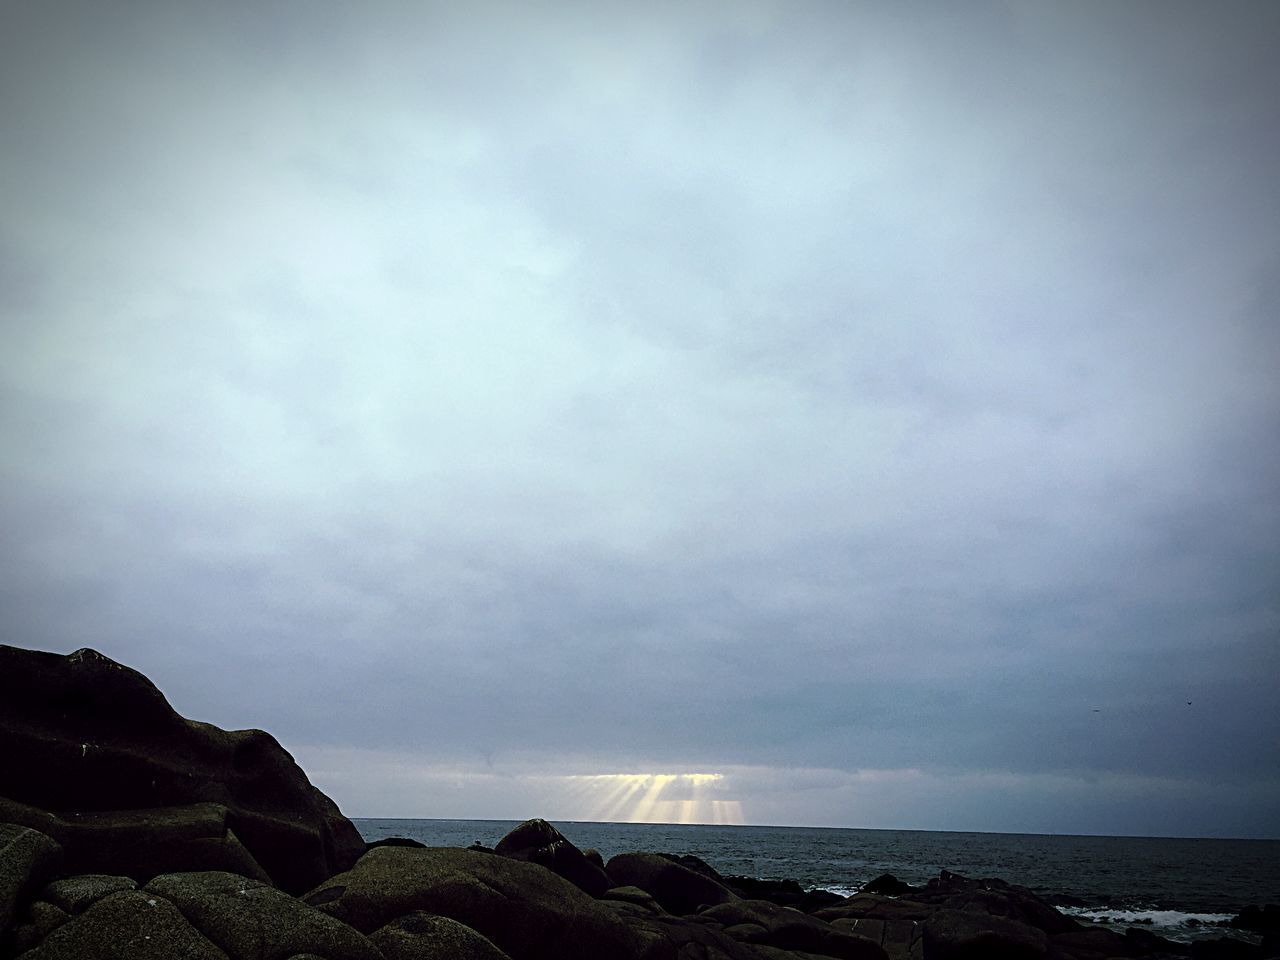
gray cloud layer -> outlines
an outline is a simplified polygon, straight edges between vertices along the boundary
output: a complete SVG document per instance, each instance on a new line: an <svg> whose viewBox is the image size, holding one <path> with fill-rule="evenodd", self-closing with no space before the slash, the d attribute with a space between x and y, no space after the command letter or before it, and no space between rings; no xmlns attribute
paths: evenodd
<svg viewBox="0 0 1280 960"><path fill-rule="evenodd" d="M1273 64L1280 12L1273 4L760 4L378 6L10 3L0 20L0 296L1 602L9 642L62 650L90 644L152 675L183 712L234 726L257 725L336 763L335 782L379 750L450 770L588 772L737 768L746 814L808 822L1277 835L1280 548L1280 73ZM1087 818L1075 786L1099 781L1181 791L1148 827L1122 788L1093 793ZM922 770L887 793L857 770ZM495 815L518 816L524 784L494 793ZM468 816L425 802L413 809L350 811Z"/></svg>

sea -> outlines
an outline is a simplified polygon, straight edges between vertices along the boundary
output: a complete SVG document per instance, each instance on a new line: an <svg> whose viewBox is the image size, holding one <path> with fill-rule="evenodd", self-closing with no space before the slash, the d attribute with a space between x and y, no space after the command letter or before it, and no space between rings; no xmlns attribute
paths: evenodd
<svg viewBox="0 0 1280 960"><path fill-rule="evenodd" d="M902 830L556 821L555 826L580 849L596 848L605 859L622 852L641 851L696 855L724 875L796 880L804 886L849 895L880 874L889 873L910 884L921 885L944 869L973 878L995 877L1027 887L1075 918L1119 930L1138 925L1171 939L1183 941L1230 936L1256 942L1257 937L1221 926L1247 906L1280 903L1280 840L1153 838L946 832ZM355 819L366 842L389 837L407 837L431 846L466 847L478 842L492 848L518 821L409 819Z"/></svg>

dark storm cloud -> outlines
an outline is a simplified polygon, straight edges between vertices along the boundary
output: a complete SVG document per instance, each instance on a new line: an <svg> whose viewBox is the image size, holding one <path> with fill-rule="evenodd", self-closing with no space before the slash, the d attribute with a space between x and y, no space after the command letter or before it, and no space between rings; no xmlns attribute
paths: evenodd
<svg viewBox="0 0 1280 960"><path fill-rule="evenodd" d="M1277 664L1280 515L1277 138L1276 10L1271 5L774 5L647 10L381 5L370 11L268 4L251 14L185 5L38 5L7 9L0 100L5 125L0 416L5 633L10 642L67 650L90 644L145 671L191 716L276 732L345 805L403 804L354 812L526 816L525 799L570 804L575 791L640 789L607 776L672 771L664 802L754 820L1031 829L1272 833L1280 729L1268 704Z"/></svg>

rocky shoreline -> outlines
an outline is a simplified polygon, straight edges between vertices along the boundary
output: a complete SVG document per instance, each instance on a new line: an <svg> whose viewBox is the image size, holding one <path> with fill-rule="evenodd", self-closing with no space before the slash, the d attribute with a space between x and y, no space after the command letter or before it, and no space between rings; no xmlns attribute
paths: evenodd
<svg viewBox="0 0 1280 960"><path fill-rule="evenodd" d="M543 819L525 821L492 848L428 848L407 839L365 844L351 824L270 735L259 731L227 731L180 717L146 677L89 649L64 656L0 645L0 960L79 960L196 958L200 960L598 960L771 960L834 958L886 960L1175 958L1257 960L1280 955L1277 908L1251 908L1236 920L1263 938L1259 945L1228 937L1182 945L1136 927L1122 933L1073 920L1027 889L992 878L974 880L945 871L922 887L910 887L883 876L849 898L793 883L720 875L711 864L678 853L628 852L604 861L595 851L581 850Z"/></svg>

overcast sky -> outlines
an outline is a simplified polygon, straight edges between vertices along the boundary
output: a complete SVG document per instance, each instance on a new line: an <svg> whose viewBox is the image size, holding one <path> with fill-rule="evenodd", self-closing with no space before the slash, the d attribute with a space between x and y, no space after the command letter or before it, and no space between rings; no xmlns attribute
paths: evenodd
<svg viewBox="0 0 1280 960"><path fill-rule="evenodd" d="M1002 831L1280 836L1280 4L1270 2L562 3L2 2L0 17L0 602L5 641L59 652L92 646L150 676L186 717L272 731L350 816L690 820Z"/></svg>

